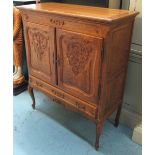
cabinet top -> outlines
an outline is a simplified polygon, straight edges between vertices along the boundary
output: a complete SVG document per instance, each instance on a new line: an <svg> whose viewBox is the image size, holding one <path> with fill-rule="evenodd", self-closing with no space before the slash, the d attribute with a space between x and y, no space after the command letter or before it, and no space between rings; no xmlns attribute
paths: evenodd
<svg viewBox="0 0 155 155"><path fill-rule="evenodd" d="M18 6L18 9L23 10L30 10L34 11L50 13L54 14L63 15L82 18L95 20L107 22L111 22L127 18L131 17L135 17L138 13L139 12L133 11L124 10L105 8L101 7L97 7L78 5L69 4L59 3L55 3L51 2L49 3L43 3L27 5Z"/></svg>

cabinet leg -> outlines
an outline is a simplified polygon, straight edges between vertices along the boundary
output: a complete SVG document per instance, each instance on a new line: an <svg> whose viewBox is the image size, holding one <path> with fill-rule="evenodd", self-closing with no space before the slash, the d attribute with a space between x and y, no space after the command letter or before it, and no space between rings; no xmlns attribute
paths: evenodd
<svg viewBox="0 0 155 155"><path fill-rule="evenodd" d="M97 151L99 147L99 139L101 134L102 128L102 123L100 122L96 124L96 138L95 147Z"/></svg>
<svg viewBox="0 0 155 155"><path fill-rule="evenodd" d="M117 127L118 127L119 123L120 115L122 107L122 104L119 105L119 106L116 114L114 126Z"/></svg>
<svg viewBox="0 0 155 155"><path fill-rule="evenodd" d="M33 102L32 104L32 108L35 109L35 99L33 91L33 88L29 86L28 85L28 90Z"/></svg>

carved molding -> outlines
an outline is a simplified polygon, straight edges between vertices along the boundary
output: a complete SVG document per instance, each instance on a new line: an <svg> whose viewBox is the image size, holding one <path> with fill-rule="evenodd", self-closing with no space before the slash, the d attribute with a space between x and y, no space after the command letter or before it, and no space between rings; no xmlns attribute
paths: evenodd
<svg viewBox="0 0 155 155"><path fill-rule="evenodd" d="M29 18L29 16L27 14L23 13L22 15L23 19L28 20Z"/></svg>
<svg viewBox="0 0 155 155"><path fill-rule="evenodd" d="M43 87L43 84L40 83L36 81L36 85L39 87Z"/></svg>
<svg viewBox="0 0 155 155"><path fill-rule="evenodd" d="M30 83L34 83L35 85L39 87L43 87L43 84L35 80L34 80L30 77L29 76L29 81Z"/></svg>
<svg viewBox="0 0 155 155"><path fill-rule="evenodd" d="M30 38L30 43L31 43L35 53L36 53L37 58L41 61L42 61L42 56L43 58L44 53L48 53L45 51L49 50L49 46L48 42L49 42L48 32L46 31L40 30L42 29L33 28L29 28L29 31L28 31Z"/></svg>
<svg viewBox="0 0 155 155"><path fill-rule="evenodd" d="M63 98L64 100L65 96L63 93L61 93L56 91L52 89L51 88L51 92L57 96Z"/></svg>
<svg viewBox="0 0 155 155"><path fill-rule="evenodd" d="M80 102L75 102L75 106L80 110L86 111L84 110L86 110L86 106L79 103Z"/></svg>
<svg viewBox="0 0 155 155"><path fill-rule="evenodd" d="M50 22L55 25L58 26L63 26L64 25L64 21L63 20L55 19L50 19Z"/></svg>
<svg viewBox="0 0 155 155"><path fill-rule="evenodd" d="M96 110L94 108L90 107L87 106L83 104L76 100L72 100L72 101L71 105L75 107L80 111L84 111L90 115L94 117L96 114ZM56 96L55 98L54 96L52 97L53 101L60 103L61 104L62 104L62 100L61 102L58 98L57 100L57 97L68 100L69 98L65 94L53 89L54 88L50 88L50 92ZM37 86L39 88L43 88L47 90L49 89L46 85L41 82L34 79L30 77L29 78L29 82L33 85Z"/></svg>
<svg viewBox="0 0 155 155"><path fill-rule="evenodd" d="M74 74L77 75L80 73L82 73L84 71L85 67L88 63L90 59L91 56L89 55L92 53L93 49L92 44L93 46L93 42L77 36L75 37L71 37L65 36L64 39L64 43L65 43L67 47L66 53L67 59L68 57L69 64L71 67Z"/></svg>

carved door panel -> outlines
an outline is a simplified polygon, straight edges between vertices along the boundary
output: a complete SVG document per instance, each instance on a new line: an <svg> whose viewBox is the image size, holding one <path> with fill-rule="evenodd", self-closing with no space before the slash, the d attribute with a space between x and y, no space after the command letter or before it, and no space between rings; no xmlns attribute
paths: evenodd
<svg viewBox="0 0 155 155"><path fill-rule="evenodd" d="M54 40L55 32L54 28L42 25L40 25L32 23L27 23L25 29L25 36L27 52L27 57L29 66L29 74L41 79L49 83L55 83L55 62L54 64L55 58L55 45Z"/></svg>
<svg viewBox="0 0 155 155"><path fill-rule="evenodd" d="M98 99L98 94L99 74L101 59L101 55L102 39L100 38L95 37L73 32L57 29L56 33L57 39L57 50L58 72L58 85L63 89L73 95L88 102L97 103Z"/></svg>

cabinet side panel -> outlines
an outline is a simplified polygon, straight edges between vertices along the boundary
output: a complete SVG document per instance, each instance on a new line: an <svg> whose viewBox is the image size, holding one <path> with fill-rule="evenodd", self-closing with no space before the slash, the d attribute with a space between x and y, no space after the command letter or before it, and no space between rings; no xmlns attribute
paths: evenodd
<svg viewBox="0 0 155 155"><path fill-rule="evenodd" d="M108 54L108 77L109 81L110 81L118 75L122 70L126 69L128 62L130 47L131 39L132 27L132 23L128 24L127 24L116 29L112 32L112 36L111 41L112 45L110 50Z"/></svg>
<svg viewBox="0 0 155 155"><path fill-rule="evenodd" d="M101 105L102 109L100 110L101 114L107 117L115 110L122 101L124 88L126 73L128 62L130 48L132 32L133 22L126 24L117 28L112 31L107 40L107 43L105 51L105 57L103 70L104 74L102 80L103 81L105 81L105 85L103 87L101 100L105 102L103 103L102 101Z"/></svg>

